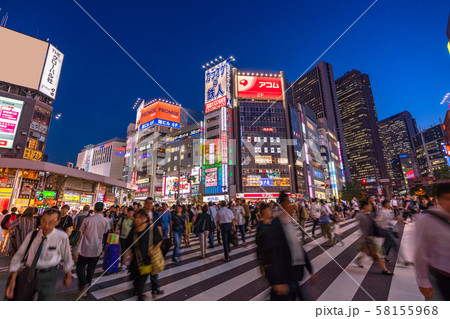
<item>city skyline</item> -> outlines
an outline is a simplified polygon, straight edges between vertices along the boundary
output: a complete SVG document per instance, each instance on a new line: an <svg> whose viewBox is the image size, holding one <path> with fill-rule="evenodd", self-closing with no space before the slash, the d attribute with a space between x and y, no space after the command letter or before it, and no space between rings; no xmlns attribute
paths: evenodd
<svg viewBox="0 0 450 319"><path fill-rule="evenodd" d="M338 5L327 0L314 5L283 3L275 10L265 1L257 9L251 4L241 4L239 12L245 16L241 26L230 24L226 32L212 22L197 19L207 13L206 6L173 11L169 4L145 5L142 9L153 8L155 13L130 6L113 6L106 8L96 4L80 3L182 105L199 111L203 109L203 72L201 65L220 55L233 55L237 60L234 64L240 69L284 71L289 81L294 81L372 2ZM74 4L52 1L46 5L38 1L26 7L21 7L11 1L5 1L2 12L9 12L8 28L43 39L47 38L65 54L57 99L53 105L55 114L62 113L61 119L52 121L46 151L51 162L62 164L75 161L77 152L85 146L115 137L125 137L127 125L135 119L135 111L131 108L138 97L149 99L157 97L169 98ZM432 8L404 2L390 3L378 2L332 49L320 59L333 64L335 80L353 67L370 76L377 110L380 120L406 110L410 111L423 130L443 118L445 107L439 106L439 101L448 90L445 79L450 69L445 32L448 10L443 3ZM265 26L275 41L266 41L266 36L256 32ZM216 14L216 19L223 23L232 18L225 14ZM259 16L267 16L267 21L255 24L251 23ZM41 18L49 15L49 7L58 14L47 20ZM402 11L396 22L390 21L389 16ZM413 69L408 66L417 60L424 61ZM320 14L320 20L309 16L305 12ZM281 19L287 23L287 27L275 23ZM406 32L414 33L415 37L412 41ZM279 50L274 43L281 45L284 50ZM422 112L434 108L435 112ZM303 28L309 32L298 32ZM147 17L144 23L140 18ZM162 12L160 18L156 12Z"/></svg>

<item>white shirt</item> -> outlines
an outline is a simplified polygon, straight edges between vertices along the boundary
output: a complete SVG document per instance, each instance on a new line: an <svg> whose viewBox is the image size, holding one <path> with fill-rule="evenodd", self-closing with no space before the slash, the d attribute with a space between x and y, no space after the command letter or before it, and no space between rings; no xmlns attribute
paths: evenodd
<svg viewBox="0 0 450 319"><path fill-rule="evenodd" d="M377 225L383 229L393 230L395 223L393 219L394 217L391 211L387 209L383 208L379 210L379 213L377 219L376 218Z"/></svg>
<svg viewBox="0 0 450 319"><path fill-rule="evenodd" d="M54 229L51 233L47 235L47 238L44 242L41 253L37 262L36 269L43 269L57 266L63 259L63 267L66 274L72 268L73 264L68 237L66 233L58 229ZM11 262L9 271L14 272L19 270L27 247L32 236L32 232L27 235L27 236L17 252L12 259ZM42 240L42 230L39 230L29 249L27 259L25 263L27 267L31 267L33 260Z"/></svg>
<svg viewBox="0 0 450 319"><path fill-rule="evenodd" d="M79 248L79 252L81 256L88 257L97 257L101 255L102 249L102 245L103 235L108 232L109 226L109 222L101 213L97 213L92 216L85 219L82 224L80 230L82 237L81 242Z"/></svg>
<svg viewBox="0 0 450 319"><path fill-rule="evenodd" d="M321 208L319 204L317 203L312 203L311 210L311 212L316 219L320 218L321 212Z"/></svg>
<svg viewBox="0 0 450 319"><path fill-rule="evenodd" d="M450 226L436 217L426 213L423 213L417 217L415 224L416 232L416 240L417 246L415 259L416 277L417 283L419 287L427 288L431 288L432 286L429 279L429 266L436 268L445 272L450 273L450 251L449 247L450 237ZM428 209L442 216L448 218L448 216L442 208L436 207Z"/></svg>
<svg viewBox="0 0 450 319"><path fill-rule="evenodd" d="M290 221L284 218L279 218L284 231L287 241L291 255L291 266L301 265L305 265L305 258L304 253L302 248L302 244L301 237L298 236L298 228Z"/></svg>
<svg viewBox="0 0 450 319"><path fill-rule="evenodd" d="M352 207L355 211L359 211L359 206L357 201L356 200L352 200L351 203Z"/></svg>
<svg viewBox="0 0 450 319"><path fill-rule="evenodd" d="M228 223L232 223L234 216L233 212L228 208L227 207L224 207L220 208L216 216L216 222L218 222L220 224Z"/></svg>
<svg viewBox="0 0 450 319"><path fill-rule="evenodd" d="M241 206L234 206L233 209L234 217L236 221L236 225L241 225L245 224L245 219L244 214L245 216L245 211L243 207Z"/></svg>
<svg viewBox="0 0 450 319"><path fill-rule="evenodd" d="M390 205L394 207L397 207L398 205L398 204L397 200L392 199L390 202Z"/></svg>

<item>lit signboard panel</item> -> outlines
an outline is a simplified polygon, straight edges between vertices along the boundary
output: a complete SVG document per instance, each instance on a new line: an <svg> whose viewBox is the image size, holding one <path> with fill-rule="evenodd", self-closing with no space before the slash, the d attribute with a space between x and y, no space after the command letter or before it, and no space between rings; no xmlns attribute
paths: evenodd
<svg viewBox="0 0 450 319"><path fill-rule="evenodd" d="M157 124L165 126L179 128L180 126L180 107L159 101L152 103L140 110L138 116L139 129L141 130L146 128Z"/></svg>
<svg viewBox="0 0 450 319"><path fill-rule="evenodd" d="M221 108L222 107L231 106L231 96L230 92L231 82L230 80L231 76L231 70L230 65L226 60L205 71L205 114Z"/></svg>
<svg viewBox="0 0 450 319"><path fill-rule="evenodd" d="M271 77L247 76L238 76L238 97L241 98L268 99L275 99L282 98L281 78Z"/></svg>
<svg viewBox="0 0 450 319"><path fill-rule="evenodd" d="M217 168L211 168L205 170L205 186L208 187L217 186L218 184L218 173Z"/></svg>
<svg viewBox="0 0 450 319"><path fill-rule="evenodd" d="M178 176L174 175L176 176L168 176L164 177L163 186L164 196L171 196L178 192L178 188L181 194L189 194L191 190L191 186L187 178L185 177L181 177L181 183L182 184L178 185Z"/></svg>
<svg viewBox="0 0 450 319"><path fill-rule="evenodd" d="M39 90L46 95L54 99L55 98L59 80L63 61L64 55L51 44L49 46L46 60L40 83Z"/></svg>
<svg viewBox="0 0 450 319"><path fill-rule="evenodd" d="M18 125L22 111L24 103L25 102L0 96L0 148L12 148Z"/></svg>

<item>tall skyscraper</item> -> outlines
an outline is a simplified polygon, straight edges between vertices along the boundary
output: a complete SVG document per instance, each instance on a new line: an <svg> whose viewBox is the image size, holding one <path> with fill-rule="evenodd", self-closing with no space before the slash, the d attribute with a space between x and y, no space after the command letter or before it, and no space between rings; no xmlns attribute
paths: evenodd
<svg viewBox="0 0 450 319"><path fill-rule="evenodd" d="M408 111L405 111L380 121L378 125L380 138L383 148L383 155L386 165L387 174L391 181L396 180L403 180L402 171L398 171L397 159L402 155L406 155L405 158L410 156L413 160L412 165L415 174L419 174L418 173L415 161L413 142L413 137L419 133L415 119L411 115Z"/></svg>
<svg viewBox="0 0 450 319"><path fill-rule="evenodd" d="M386 177L386 169L382 153L382 149L377 126L378 121L369 76L357 70L352 70L336 80L336 88L342 123L345 143L350 171L352 178L357 181L364 180L372 181L376 183L381 179Z"/></svg>
<svg viewBox="0 0 450 319"><path fill-rule="evenodd" d="M306 104L315 112L318 119L323 118L327 118L327 127L335 133L340 144L343 166L344 164L344 173L346 179L351 179L343 130L340 111L337 97L333 71L331 64L321 60L313 69L296 81L292 87L292 92L294 103Z"/></svg>

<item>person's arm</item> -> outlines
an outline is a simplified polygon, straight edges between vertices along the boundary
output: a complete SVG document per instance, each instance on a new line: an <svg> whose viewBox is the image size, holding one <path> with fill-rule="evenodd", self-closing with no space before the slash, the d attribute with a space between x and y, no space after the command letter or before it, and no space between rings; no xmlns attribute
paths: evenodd
<svg viewBox="0 0 450 319"><path fill-rule="evenodd" d="M60 251L63 262L63 268L66 275L64 280L64 284L66 287L71 285L72 279L72 273L71 271L73 264L72 256L68 237L62 237L62 242L60 247Z"/></svg>
<svg viewBox="0 0 450 319"><path fill-rule="evenodd" d="M84 221L81 225L80 229L79 230L81 234L85 234L83 233L85 232L87 227L87 223L85 222Z"/></svg>

